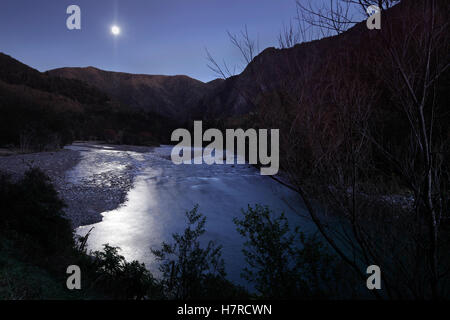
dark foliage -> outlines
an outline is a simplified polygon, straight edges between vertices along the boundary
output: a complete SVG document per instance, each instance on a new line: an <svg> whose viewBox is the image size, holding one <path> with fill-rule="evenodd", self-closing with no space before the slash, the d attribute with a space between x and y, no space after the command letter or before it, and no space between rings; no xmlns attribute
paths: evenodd
<svg viewBox="0 0 450 320"><path fill-rule="evenodd" d="M111 295L117 299L136 299L140 300L145 298L160 299L164 297L161 287L151 274L145 267L145 265L137 261L127 262L124 257L119 254L120 248L105 244L103 251L96 251L92 253L94 257L93 264L95 272L95 284L103 289L106 295Z"/></svg>
<svg viewBox="0 0 450 320"><path fill-rule="evenodd" d="M206 218L198 212L198 206L195 206L193 210L185 213L188 221L187 226L183 234L173 234L174 244L163 243L160 250L152 250L152 252L161 263L160 268L162 275L162 282L165 291L169 298L176 299L199 299L242 298L247 296L245 290L230 283L225 277L226 276L223 259L221 257L221 246L216 246L213 242L209 242L205 248L202 248L199 239L205 232L205 228Z"/></svg>
<svg viewBox="0 0 450 320"><path fill-rule="evenodd" d="M145 266L136 261L128 262L118 254L118 248L106 245L103 251L94 252L89 255L73 238L73 232L69 222L63 215L64 204L59 198L48 177L38 169L30 169L21 180L15 181L3 173L0 174L0 299L35 299L50 298L54 299L107 298L130 299L157 298L163 297L159 286ZM78 265L82 271L82 291L69 291L66 287L66 268L73 264Z"/></svg>
<svg viewBox="0 0 450 320"><path fill-rule="evenodd" d="M234 219L238 231L246 240L243 251L248 265L244 270L243 277L254 284L261 298L284 299L294 299L325 298L330 296L329 286L337 277L337 265L335 259L319 239L314 236L307 236L296 228L292 231L284 214L276 216L266 207L257 205L253 208L249 206L245 212L242 220Z"/></svg>
<svg viewBox="0 0 450 320"><path fill-rule="evenodd" d="M49 257L63 253L66 249L74 246L73 234L70 224L63 216L63 210L64 204L59 198L48 177L38 169L31 169L25 173L24 177L16 183L13 183L9 177L3 174L0 175L0 227L2 234L14 240L18 246L18 248L25 258L35 260L45 260Z"/></svg>

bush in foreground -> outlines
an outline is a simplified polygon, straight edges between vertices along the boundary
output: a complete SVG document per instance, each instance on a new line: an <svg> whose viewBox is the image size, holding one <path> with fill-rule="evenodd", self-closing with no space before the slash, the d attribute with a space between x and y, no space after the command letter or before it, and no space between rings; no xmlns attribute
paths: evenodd
<svg viewBox="0 0 450 320"><path fill-rule="evenodd" d="M325 298L330 295L327 287L337 275L336 262L334 258L315 236L307 236L296 228L292 231L284 214L277 216L266 207L256 205L253 209L250 205L245 212L242 219L234 219L238 231L246 240L243 251L248 265L244 270L243 277L254 284L261 298L290 299Z"/></svg>
<svg viewBox="0 0 450 320"><path fill-rule="evenodd" d="M187 222L187 227L182 234L173 234L173 244L163 243L160 250L152 249L152 252L161 263L160 268L162 275L162 283L165 292L170 299L217 299L244 298L249 296L244 289L231 283L226 278L226 274L223 260L221 256L221 246L216 246L214 242L210 241L205 248L201 247L199 237L205 233L205 228L206 218L198 212L198 206L195 206L193 210L186 212Z"/></svg>

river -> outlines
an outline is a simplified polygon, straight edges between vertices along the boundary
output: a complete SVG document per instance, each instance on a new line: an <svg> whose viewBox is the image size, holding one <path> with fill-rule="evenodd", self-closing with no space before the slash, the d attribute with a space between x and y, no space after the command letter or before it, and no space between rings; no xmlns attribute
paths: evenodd
<svg viewBox="0 0 450 320"><path fill-rule="evenodd" d="M134 179L133 186L128 193L126 201L117 209L102 213L104 219L96 224L79 227L75 232L82 237L93 227L88 243L88 249L99 250L105 243L121 247L121 253L128 260L135 259L144 263L151 272L158 276L158 265L149 248L159 248L163 241L170 242L172 233L183 231L186 225L185 212L190 210L198 203L199 212L206 216L206 232L200 240L204 243L211 240L223 246L222 252L228 277L233 282L249 287L240 275L246 264L242 252L244 239L239 235L233 222L233 217L242 217L242 209L255 204L267 205L276 213L284 212L292 226L300 225L303 231L310 232L316 229L308 219L303 203L295 192L266 176L261 176L259 170L249 165L205 165L174 165L170 159L171 146L161 146L146 154L128 152L126 160L122 154L106 151L108 158L108 164L97 165L88 159L105 156L105 149L84 150L84 159L68 174L73 181L88 173L93 174L107 170L121 170L131 162L134 168Z"/></svg>

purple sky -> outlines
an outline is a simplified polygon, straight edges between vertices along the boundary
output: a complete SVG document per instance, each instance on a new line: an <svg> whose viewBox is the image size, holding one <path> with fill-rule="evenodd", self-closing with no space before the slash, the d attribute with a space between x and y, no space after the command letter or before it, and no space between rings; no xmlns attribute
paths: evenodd
<svg viewBox="0 0 450 320"><path fill-rule="evenodd" d="M259 39L260 49L277 45L277 37L283 25L295 16L295 0L70 0L0 0L0 51L5 53L41 71L68 66L94 66L102 69L134 73L159 74L173 75L184 74L203 81L208 81L217 77L207 67L205 47L220 61L224 59L231 65L240 63L240 56L230 43L226 31L237 33L247 25L250 36ZM66 8L73 3L81 7L82 21L82 30L69 31L66 27ZM115 39L110 32L110 28L114 23L121 27L121 35Z"/></svg>

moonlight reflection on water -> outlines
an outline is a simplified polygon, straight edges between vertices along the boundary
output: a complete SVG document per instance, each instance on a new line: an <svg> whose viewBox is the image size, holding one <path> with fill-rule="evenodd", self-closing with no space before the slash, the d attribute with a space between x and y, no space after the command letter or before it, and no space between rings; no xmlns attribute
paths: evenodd
<svg viewBox="0 0 450 320"><path fill-rule="evenodd" d="M228 278L236 283L247 284L239 277L245 264L242 252L243 239L237 232L232 218L242 216L241 208L257 204L267 205L276 213L284 212L292 225L302 225L305 232L315 230L310 222L300 217L305 214L304 207L297 194L266 176L261 176L256 168L245 165L175 165L169 160L171 147L163 146L145 154L129 154L136 169L136 175L133 188L129 191L127 201L118 209L103 213L103 222L78 228L76 233L83 236L93 227L88 243L89 249L98 250L106 243L120 247L125 258L138 260L144 263L154 274L158 276L158 266L149 248L159 248L163 241L171 241L171 233L183 231L186 225L185 212L191 210L195 204L199 204L199 211L207 217L206 232L202 238L205 243L210 239L223 246L222 253L225 261ZM97 170L82 163L70 174L75 177L82 174L83 170ZM119 170L122 164L120 157L114 158L114 154L109 154L112 162ZM106 152L93 149L86 152Z"/></svg>

